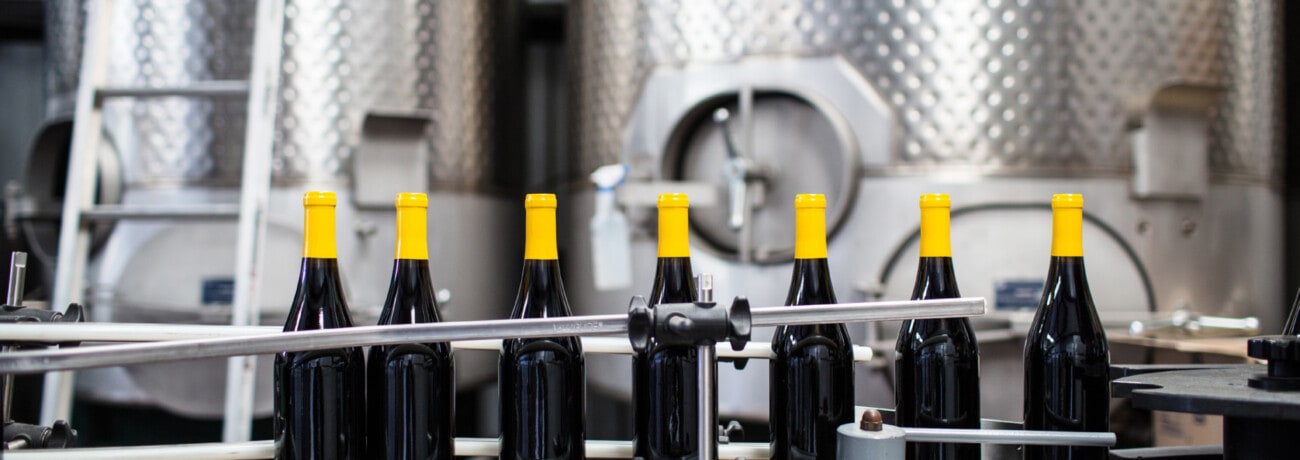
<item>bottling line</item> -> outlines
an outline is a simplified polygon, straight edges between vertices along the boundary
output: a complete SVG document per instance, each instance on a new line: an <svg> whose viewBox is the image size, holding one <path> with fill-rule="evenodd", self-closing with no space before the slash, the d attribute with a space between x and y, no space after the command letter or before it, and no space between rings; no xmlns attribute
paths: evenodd
<svg viewBox="0 0 1300 460"><path fill-rule="evenodd" d="M0 254L13 254L0 334L6 429L0 458L272 458L278 455L275 354L446 341L454 352L455 456L502 456L502 342L521 338L574 337L583 365L586 458L784 458L775 441L790 410L777 405L776 341L786 326L843 323L849 343L852 417L835 435L841 458L919 458L916 445L979 444L982 459L1039 458L1024 446L1106 446L1108 458L1290 458L1283 435L1300 423L1293 378L1296 271L1293 238L1299 168L1288 163L1293 52L1284 46L1300 9L1279 0L1180 1L940 0L0 0L0 68L0 144L0 179L6 182ZM1080 217L1094 315L1104 329L1108 428L1041 431L1026 413L1026 363L1051 283L1045 262L1056 257L1054 193L1088 196ZM915 426L898 401L916 384L903 379L900 331L921 318L963 318L976 351L975 416L960 429ZM303 194L321 189L335 195L339 287L356 327L284 333L306 257ZM378 326L391 295L395 194L419 192L427 209L427 272L438 323ZM572 316L510 320L530 223L518 204L530 193L555 194L555 259ZM682 456L644 453L641 358L661 343L691 350L687 412L670 415ZM955 300L919 300L910 263L928 251L915 197L942 192L944 204ZM791 264L799 274L798 219L800 194L821 194L828 301L791 302ZM662 255L664 194L690 195L681 252L687 272L678 301L648 301Z"/></svg>

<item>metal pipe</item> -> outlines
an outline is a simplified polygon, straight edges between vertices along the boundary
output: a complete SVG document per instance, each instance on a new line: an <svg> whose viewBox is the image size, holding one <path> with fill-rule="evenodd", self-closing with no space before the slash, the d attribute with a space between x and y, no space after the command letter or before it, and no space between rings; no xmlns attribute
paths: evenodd
<svg viewBox="0 0 1300 460"><path fill-rule="evenodd" d="M0 425L11 421L11 411L13 384L14 377L10 374L5 374L0 382L3 386L2 392L3 402L2 410L0 410ZM14 350L15 347L7 345L0 348L0 353L8 353Z"/></svg>
<svg viewBox="0 0 1300 460"><path fill-rule="evenodd" d="M906 442L927 442L1032 445L1061 445L1109 447L1116 445L1116 434L1109 432L1075 432L1053 431L962 429L945 429L904 427Z"/></svg>
<svg viewBox="0 0 1300 460"><path fill-rule="evenodd" d="M124 447L56 449L9 451L4 454L7 460L50 460L72 458L87 460L166 460L178 458L193 460L249 460L270 459L274 457L274 445L272 441L255 441L251 442L192 444ZM454 449L456 456L490 457L499 455L499 440L495 438L455 438ZM586 458L632 458L633 452L631 441L587 440L586 445ZM719 447L720 458L726 460L742 458L757 460L769 458L769 447L767 443L730 443Z"/></svg>
<svg viewBox="0 0 1300 460"><path fill-rule="evenodd" d="M370 326L273 334L251 337L238 337L85 347L69 349L12 352L0 356L0 373L28 373L270 353L329 349L347 347L466 340L619 334L627 332L627 315L595 315L573 317L470 321L389 326ZM916 301L895 301L757 308L752 310L752 325L758 327L784 324L788 325L970 316L983 314L986 305L983 297Z"/></svg>
<svg viewBox="0 0 1300 460"><path fill-rule="evenodd" d="M141 323L0 323L0 337L19 342L110 342L131 343L202 339L266 336L280 334L284 330L279 326L243 326ZM631 355L633 351L627 339L622 337L581 337L584 353ZM768 345L751 343L738 352L727 346L716 351L719 358L769 359L774 355ZM449 342L454 350L498 350L502 342L498 339L483 339L479 340L462 340ZM854 345L854 361L867 362L874 358L874 350L869 346Z"/></svg>
<svg viewBox="0 0 1300 460"><path fill-rule="evenodd" d="M715 353L715 348L713 344L698 346L698 358L697 362L698 374L697 400L698 404L699 460L713 460L717 458L717 428L715 420L712 389L716 380Z"/></svg>
<svg viewBox="0 0 1300 460"><path fill-rule="evenodd" d="M23 301L23 291L25 284L25 274L27 267L27 252L14 251L11 256L11 260L6 300L6 305L21 306Z"/></svg>
<svg viewBox="0 0 1300 460"><path fill-rule="evenodd" d="M21 307L23 299L23 289L25 285L25 273L27 265L27 253L16 251L11 254L11 260L6 301L6 305ZM4 385L0 391L2 399L0 409L0 424L9 422L11 418L11 409L14 377L9 373L0 378L0 385ZM0 353L8 353L13 351L16 347L10 345L0 346Z"/></svg>

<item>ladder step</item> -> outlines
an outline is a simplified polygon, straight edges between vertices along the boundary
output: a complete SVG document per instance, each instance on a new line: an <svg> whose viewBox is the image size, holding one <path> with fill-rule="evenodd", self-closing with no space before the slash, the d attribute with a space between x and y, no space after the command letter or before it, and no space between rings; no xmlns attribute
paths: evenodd
<svg viewBox="0 0 1300 460"><path fill-rule="evenodd" d="M98 99L125 97L143 98L176 96L187 97L247 97L249 89L248 81L236 80L213 80L211 81L204 81L178 86L138 87L102 87L97 89L96 94Z"/></svg>
<svg viewBox="0 0 1300 460"><path fill-rule="evenodd" d="M82 218L89 221L138 220L233 220L239 217L240 209L238 204L204 204L202 205L99 205L89 210L83 211Z"/></svg>

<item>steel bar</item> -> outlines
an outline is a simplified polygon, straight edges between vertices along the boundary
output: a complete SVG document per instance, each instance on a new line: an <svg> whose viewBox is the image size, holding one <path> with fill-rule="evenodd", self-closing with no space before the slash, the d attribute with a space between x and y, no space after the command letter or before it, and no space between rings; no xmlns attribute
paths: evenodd
<svg viewBox="0 0 1300 460"><path fill-rule="evenodd" d="M25 284L25 274L27 266L27 253L23 252L13 252L11 256L11 260L6 300L6 305L18 306L22 306L23 296L23 291Z"/></svg>
<svg viewBox="0 0 1300 460"><path fill-rule="evenodd" d="M7 460L48 460L74 458L81 460L166 460L181 458L192 460L251 460L270 459L274 457L274 446L271 440L249 442L97 448L54 449L8 451L4 455ZM499 440L495 438L456 438L454 450L457 457L490 457L499 455ZM586 445L586 458L631 458L633 454L631 441L587 440ZM727 460L741 458L759 460L769 458L769 447L767 443L732 443L720 445L718 452L721 459Z"/></svg>
<svg viewBox="0 0 1300 460"><path fill-rule="evenodd" d="M715 388L716 372L716 356L714 344L697 346L698 354L697 364L698 380L697 390L698 412L697 420L699 433L698 446L699 460L714 460L717 456L717 427L715 419L713 399L715 395L710 391Z"/></svg>
<svg viewBox="0 0 1300 460"><path fill-rule="evenodd" d="M82 212L82 218L91 221L104 221L134 219L167 220L233 220L239 217L239 204L204 204L202 205L99 205Z"/></svg>
<svg viewBox="0 0 1300 460"><path fill-rule="evenodd" d="M271 182L274 135L278 107L282 49L284 45L284 0L258 0L255 21L253 52L248 88L247 113L237 230L234 293L230 325L235 326L255 325L260 314L259 294L265 279L262 275L267 233L266 209ZM234 356L227 361L227 368L222 441L250 441L253 421L254 391L257 364L255 356Z"/></svg>
<svg viewBox="0 0 1300 460"><path fill-rule="evenodd" d="M249 85L248 81L232 80L214 80L196 82L180 86L138 87L101 87L95 92L98 99L121 97L144 98L161 97L245 97L249 95Z"/></svg>
<svg viewBox="0 0 1300 460"><path fill-rule="evenodd" d="M281 326L237 326L148 323L18 323L8 324L0 323L0 337L15 341L58 343L65 342L151 342L175 340L250 337L279 334L283 331ZM627 339L622 337L581 337L584 353L630 355L633 351ZM765 343L750 342L739 352L726 347L717 350L718 358L770 359L773 355L770 347ZM455 341L450 342L454 350L499 350L501 340L483 339ZM853 345L854 359L860 362L868 362L874 359L874 349L867 346Z"/></svg>
<svg viewBox="0 0 1300 460"><path fill-rule="evenodd" d="M0 373L29 373L256 354L329 349L345 347L444 341L618 334L628 332L626 315L596 315L590 316L510 320L488 320L390 326L371 326L262 335L253 337L238 337L85 347L69 349L14 352L0 355ZM753 326L765 326L889 320L969 316L983 314L985 301L981 297L916 301L896 301L757 308L753 309Z"/></svg>
<svg viewBox="0 0 1300 460"><path fill-rule="evenodd" d="M1053 431L962 429L908 428L902 428L906 433L906 441L912 442L978 443L983 444L1096 446L1108 447L1116 444L1116 434L1108 432L1075 432Z"/></svg>

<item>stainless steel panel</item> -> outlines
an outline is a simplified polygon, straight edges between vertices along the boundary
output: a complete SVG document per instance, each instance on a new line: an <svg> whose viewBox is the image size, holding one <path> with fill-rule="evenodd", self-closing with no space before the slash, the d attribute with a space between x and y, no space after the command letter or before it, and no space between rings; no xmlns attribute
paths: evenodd
<svg viewBox="0 0 1300 460"><path fill-rule="evenodd" d="M208 80L244 80L248 77L251 54L254 0L210 0L179 2L138 0L116 2L112 13L115 26L111 31L109 86L170 86ZM241 99L170 98L110 100L104 103L106 128L121 153L127 187L194 183L232 187L238 183L242 152L246 103Z"/></svg>
<svg viewBox="0 0 1300 460"><path fill-rule="evenodd" d="M286 10L286 43L275 163L275 176L282 181L308 181L346 177L358 143L362 120L369 111L432 110L432 121L425 136L431 157L430 174L435 184L476 186L490 178L489 156L493 149L491 109L492 86L495 76L491 56L495 35L491 28L498 2L468 2L426 0L393 2L329 1L290 1Z"/></svg>
<svg viewBox="0 0 1300 460"><path fill-rule="evenodd" d="M699 2L670 0L645 0L638 2L575 2L574 71L576 86L578 174L619 159L622 132L643 81L654 68L735 61L757 57L838 55L851 62L888 102L900 122L894 169L908 170L938 166L973 167L980 171L1019 174L1114 175L1128 172L1131 147L1126 137L1132 106L1163 86L1187 82L1221 86L1229 94L1214 112L1210 164L1213 176L1261 183L1273 180L1277 141L1278 5L1275 1L1190 2L1171 0L1145 2L992 0L963 2L841 1L805 0Z"/></svg>

